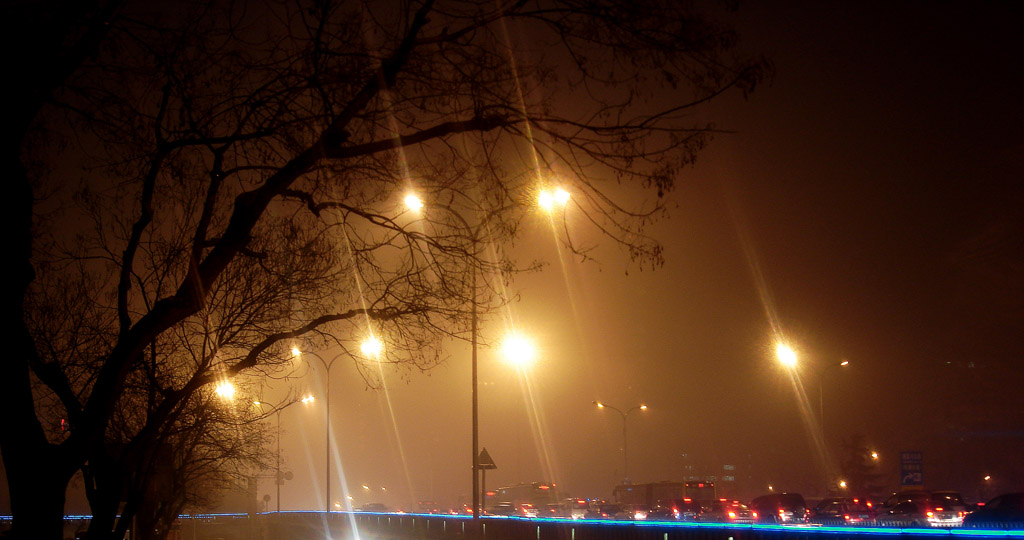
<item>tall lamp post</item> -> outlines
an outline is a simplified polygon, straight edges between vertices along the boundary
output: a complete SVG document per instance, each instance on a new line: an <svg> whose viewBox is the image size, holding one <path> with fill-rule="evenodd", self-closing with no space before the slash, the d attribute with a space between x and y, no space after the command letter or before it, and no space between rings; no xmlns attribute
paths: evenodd
<svg viewBox="0 0 1024 540"><path fill-rule="evenodd" d="M647 410L647 406L643 404L629 408L625 411L610 405L597 401L592 402L600 409L608 408L617 412L621 415L623 424L622 432L623 438L624 479L624 481L628 481L628 449L627 426L627 418L630 413L637 410L642 411Z"/></svg>
<svg viewBox="0 0 1024 540"><path fill-rule="evenodd" d="M825 430L823 408L823 389L825 376L831 368L843 367L849 365L849 360L842 360L841 362L825 364L818 367L817 372L817 379L819 390L819 410L818 425L821 442L825 455L825 466L827 475L831 475L831 461L828 455L828 447L825 437ZM780 342L776 346L776 356L779 362L784 365L787 369L795 370L799 362L797 354L790 346Z"/></svg>
<svg viewBox="0 0 1024 540"><path fill-rule="evenodd" d="M478 416L478 317L476 291L477 287L477 269L471 260L469 264L471 275L471 299L471 376L472 468L472 512L474 520L478 520L480 516L479 439ZM484 220L475 227L471 227L464 217L456 210L449 206L441 206L446 210L471 234L469 239L471 246L469 253L472 257L476 257L480 226L487 222ZM418 196L410 193L403 199L408 210L417 213L422 211L424 204Z"/></svg>
<svg viewBox="0 0 1024 540"><path fill-rule="evenodd" d="M297 402L286 403L282 408L276 405L271 405L273 411L276 417L276 456L275 473L276 495L276 510L279 514L281 510L281 487L283 480L281 469L281 447L280 443L281 439L281 414L284 410ZM304 404L312 403L315 399L312 395L307 395L299 401ZM253 401L254 404L262 409L263 406L269 404L259 401Z"/></svg>
<svg viewBox="0 0 1024 540"><path fill-rule="evenodd" d="M834 368L846 366L850 363L847 359L840 362L823 365L818 368L817 376L819 391L819 428L824 441L823 389L825 377L830 368ZM776 356L779 362L784 365L787 369L795 369L799 362L797 354L790 346L780 342L776 346Z"/></svg>
<svg viewBox="0 0 1024 540"><path fill-rule="evenodd" d="M825 436L825 430L823 408L823 389L825 376L830 369L849 365L849 360L842 360L841 362L828 364L820 368L818 377L819 387L819 422L823 440Z"/></svg>
<svg viewBox="0 0 1024 540"><path fill-rule="evenodd" d="M479 430L478 349L477 268L471 260L469 264L471 275L471 364L472 452L472 512L474 520L479 520L481 501L480 495ZM467 220L455 209L450 206L441 206L451 214L464 229L470 233L470 255L476 258L481 230L492 214L488 214L474 227L470 226ZM541 191L538 202L541 207L548 211L553 211L555 205L566 205L570 197L569 193L562 189L554 191ZM404 197L405 208L416 213L421 212L424 206L422 201L416 194L410 193Z"/></svg>
<svg viewBox="0 0 1024 540"><path fill-rule="evenodd" d="M315 352L302 351L297 348L292 348L292 355L298 358L307 353L319 360L324 369L325 387L326 430L325 443L326 448L325 459L325 512L331 512L331 499L330 495L331 489L330 464L331 458L331 434L330 411L330 371L336 360L347 353L338 354L328 361ZM382 347L380 341L373 337L371 337L364 341L361 347L362 352L369 356L379 356Z"/></svg>

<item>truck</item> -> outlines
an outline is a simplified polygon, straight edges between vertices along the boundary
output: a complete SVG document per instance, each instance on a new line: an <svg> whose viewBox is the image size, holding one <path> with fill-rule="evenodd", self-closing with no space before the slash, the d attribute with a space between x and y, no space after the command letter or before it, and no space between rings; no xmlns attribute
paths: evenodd
<svg viewBox="0 0 1024 540"><path fill-rule="evenodd" d="M638 484L623 484L616 486L613 490L613 497L616 503L641 506L653 508L663 501L691 500L702 504L717 500L717 496L715 483L710 481L688 481L684 482L668 481L659 481L661 482Z"/></svg>
<svg viewBox="0 0 1024 540"><path fill-rule="evenodd" d="M613 490L613 499L618 503L653 508L660 501L680 499L684 498L684 486L683 482L665 481L641 484L623 484L616 486Z"/></svg>

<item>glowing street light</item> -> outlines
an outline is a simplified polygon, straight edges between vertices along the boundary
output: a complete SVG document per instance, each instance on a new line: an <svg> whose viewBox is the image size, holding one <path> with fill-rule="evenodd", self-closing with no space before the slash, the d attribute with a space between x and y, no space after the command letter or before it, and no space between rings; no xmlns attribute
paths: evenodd
<svg viewBox="0 0 1024 540"><path fill-rule="evenodd" d="M556 206L563 207L567 204L570 198L570 194L565 190L561 188L557 188L553 190L542 190L538 196L538 204L546 211L552 211Z"/></svg>
<svg viewBox="0 0 1024 540"><path fill-rule="evenodd" d="M221 399L228 400L232 400L234 397L236 391L234 386L228 381L224 381L215 386L215 392Z"/></svg>
<svg viewBox="0 0 1024 540"><path fill-rule="evenodd" d="M876 451L872 451L870 455L871 459L876 461L879 460L879 453Z"/></svg>
<svg viewBox="0 0 1024 540"><path fill-rule="evenodd" d="M416 195L411 193L405 196L404 201L406 208L414 212L419 212L423 208L424 204L420 198Z"/></svg>
<svg viewBox="0 0 1024 540"><path fill-rule="evenodd" d="M360 348L361 352L366 356L376 359L378 360L383 350L383 343L375 337L372 336L363 341Z"/></svg>
<svg viewBox="0 0 1024 540"><path fill-rule="evenodd" d="M513 335L506 338L502 346L502 352L507 362L523 369L531 365L535 360L536 354L532 343L528 339L518 335Z"/></svg>
<svg viewBox="0 0 1024 540"><path fill-rule="evenodd" d="M602 402L596 401L592 402L600 409L608 408L617 412L621 415L623 423L623 431L622 429L623 439L624 479L628 482L628 449L627 426L627 416L634 411L646 411L648 407L644 403L633 407L625 411Z"/></svg>
<svg viewBox="0 0 1024 540"><path fill-rule="evenodd" d="M776 356L779 362L788 368L792 368L796 367L798 360L796 352L787 344L780 342L776 346Z"/></svg>

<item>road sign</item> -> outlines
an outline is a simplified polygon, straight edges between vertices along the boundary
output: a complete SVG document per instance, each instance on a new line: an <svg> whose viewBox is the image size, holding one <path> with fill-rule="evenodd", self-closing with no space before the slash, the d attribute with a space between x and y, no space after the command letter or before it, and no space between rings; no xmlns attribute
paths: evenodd
<svg viewBox="0 0 1024 540"><path fill-rule="evenodd" d="M492 469L496 469L497 467L493 460L485 448L483 448L479 455L478 462L478 468L485 470Z"/></svg>
<svg viewBox="0 0 1024 540"><path fill-rule="evenodd" d="M900 453L901 458L900 481L900 485L904 487L919 487L923 485L923 453L918 451L906 451Z"/></svg>

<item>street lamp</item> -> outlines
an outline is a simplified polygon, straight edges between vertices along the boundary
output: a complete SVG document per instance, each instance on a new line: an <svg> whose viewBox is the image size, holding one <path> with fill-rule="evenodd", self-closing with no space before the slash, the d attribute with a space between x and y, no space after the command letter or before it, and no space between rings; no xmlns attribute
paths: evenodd
<svg viewBox="0 0 1024 540"><path fill-rule="evenodd" d="M326 429L325 444L326 448L325 459L325 512L331 512L331 499L330 494L331 483L330 472L331 450L330 397L330 371L336 360L347 353L340 353L328 361L315 352L303 351L293 347L292 354L296 357L300 357L304 354L309 354L319 360L324 369L325 391ZM381 352L382 346L378 340L372 336L362 343L361 349L365 355L377 357Z"/></svg>
<svg viewBox="0 0 1024 540"><path fill-rule="evenodd" d="M546 211L551 211L557 206L565 206L568 202L570 198L570 194L562 188L556 188L552 190L546 189L541 191L538 196L538 203L540 207Z"/></svg>
<svg viewBox="0 0 1024 540"><path fill-rule="evenodd" d="M847 359L840 362L827 364L818 368L819 404L819 427L824 440L823 392L824 378L830 368L847 366L850 362ZM779 362L787 368L792 370L796 368L799 362L797 354L789 345L779 342L776 346L776 356Z"/></svg>
<svg viewBox="0 0 1024 540"><path fill-rule="evenodd" d="M776 345L776 354L778 361L788 368L794 368L798 362L798 358L796 352L787 344L781 342Z"/></svg>
<svg viewBox="0 0 1024 540"><path fill-rule="evenodd" d="M831 368L848 366L850 362L847 360L840 361L842 362L819 365L817 369L817 378L819 393L819 404L818 431L824 455L826 475L831 476L832 463L828 453L828 448L825 431L823 407L823 391L825 376ZM776 344L776 356L779 362L788 369L795 372L799 362L796 352L787 344L780 342Z"/></svg>
<svg viewBox="0 0 1024 540"><path fill-rule="evenodd" d="M472 427L472 507L474 520L479 520L481 501L480 493L479 432L478 348L477 266L470 260L469 265L471 273L471 343ZM495 211L490 212L473 227L452 205L441 205L469 234L470 249L469 253L471 257L476 257L480 239L480 233ZM561 188L553 192L543 191L538 202L546 210L550 211L555 204L566 205L571 195ZM509 357L509 345L517 350L511 352L513 358L522 365L526 358L532 358L532 349L529 355L525 354L528 342L519 341L506 344L505 355ZM424 203L415 193L407 193L403 200L408 210L417 213L423 211Z"/></svg>
<svg viewBox="0 0 1024 540"><path fill-rule="evenodd" d="M282 411L298 402L293 401L281 407L274 405L272 407L276 417L276 460L275 473L276 495L276 510L279 514L281 510L281 486L283 478L281 471L281 448L280 444L281 438L281 427L280 416ZM315 398L311 395L307 395L300 399L300 403L307 404L312 403ZM253 404L261 408L268 404L255 400Z"/></svg>
<svg viewBox="0 0 1024 540"><path fill-rule="evenodd" d="M502 345L502 353L507 362L521 369L529 367L534 361L536 356L533 344L527 339L517 334L513 334L506 338Z"/></svg>
<svg viewBox="0 0 1024 540"><path fill-rule="evenodd" d="M236 391L234 385L228 381L224 381L215 386L215 392L220 398L228 401L233 400Z"/></svg>
<svg viewBox="0 0 1024 540"><path fill-rule="evenodd" d="M469 264L471 272L471 364L472 406L472 499L473 519L478 521L480 516L479 439L478 378L478 328L477 287L477 271L476 266L471 260ZM476 256L480 229L486 219L473 228L460 213L450 206L443 206L470 234L471 256ZM419 197L414 194L407 194L404 200L407 208L414 212L420 212L424 205Z"/></svg>
<svg viewBox="0 0 1024 540"><path fill-rule="evenodd" d="M623 437L624 480L625 481L629 481L628 470L628 449L627 426L627 416L634 411L643 411L647 410L647 406L643 404L633 407L625 411L610 405L597 401L592 402L600 409L608 408L618 412L621 416L623 423L623 427L622 431Z"/></svg>
<svg viewBox="0 0 1024 540"><path fill-rule="evenodd" d="M830 368L834 368L843 367L849 365L849 360L843 360L838 363L831 363L824 366L819 369L819 375L818 379L819 385L819 421L823 439L824 441L825 434L823 408L823 389L825 377L826 374Z"/></svg>

